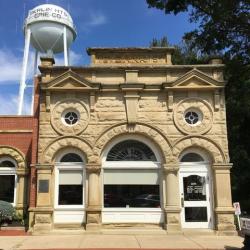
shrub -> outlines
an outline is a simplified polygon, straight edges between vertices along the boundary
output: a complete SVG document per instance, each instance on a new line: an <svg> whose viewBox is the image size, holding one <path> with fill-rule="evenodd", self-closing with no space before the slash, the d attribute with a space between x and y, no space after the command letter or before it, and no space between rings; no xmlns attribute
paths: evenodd
<svg viewBox="0 0 250 250"><path fill-rule="evenodd" d="M15 210L11 203L10 203L0 200L0 209L1 219L0 217L1 222L4 221L11 221L15 213Z"/></svg>

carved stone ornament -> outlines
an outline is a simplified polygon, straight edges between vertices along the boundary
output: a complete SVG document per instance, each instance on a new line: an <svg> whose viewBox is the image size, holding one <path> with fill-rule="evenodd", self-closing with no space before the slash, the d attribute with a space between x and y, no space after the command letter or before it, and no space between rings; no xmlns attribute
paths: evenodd
<svg viewBox="0 0 250 250"><path fill-rule="evenodd" d="M201 99L197 98L188 98L178 103L174 109L174 121L179 130L183 132L185 134L203 134L207 132L211 128L213 121L213 116L212 109L208 103ZM185 119L185 115L188 111L192 111L193 110L200 114L199 122L195 124L189 124Z"/></svg>
<svg viewBox="0 0 250 250"><path fill-rule="evenodd" d="M75 135L80 133L87 127L89 120L89 114L87 109L84 104L75 99L68 99L61 102L60 102L56 105L51 113L51 123L53 127L59 134L66 135ZM63 114L68 112L66 111L73 111L79 115L78 120L75 124L69 125L64 122L63 118Z"/></svg>

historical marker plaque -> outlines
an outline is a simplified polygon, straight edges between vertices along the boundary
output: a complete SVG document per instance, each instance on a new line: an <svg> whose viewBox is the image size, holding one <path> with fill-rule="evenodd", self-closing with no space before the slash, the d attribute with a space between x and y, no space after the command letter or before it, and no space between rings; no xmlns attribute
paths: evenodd
<svg viewBox="0 0 250 250"><path fill-rule="evenodd" d="M49 191L49 180L39 180L39 185L38 192L41 193L48 193Z"/></svg>

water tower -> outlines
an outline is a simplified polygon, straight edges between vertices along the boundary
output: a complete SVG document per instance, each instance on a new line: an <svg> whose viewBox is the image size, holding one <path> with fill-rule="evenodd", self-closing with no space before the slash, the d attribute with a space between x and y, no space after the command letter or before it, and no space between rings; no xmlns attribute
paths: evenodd
<svg viewBox="0 0 250 250"><path fill-rule="evenodd" d="M27 69L30 47L30 43L36 51L35 56L34 72L37 67L37 59L38 53L46 53L50 58L54 54L64 52L64 63L67 67L69 63L69 48L71 44L76 38L76 30L74 26L73 21L71 17L67 11L60 7L55 5L49 4L44 4L38 6L31 10L29 12L24 24L25 42L23 61L19 93L19 101L18 114L21 115L23 106L24 95L24 91L27 86L26 81Z"/></svg>

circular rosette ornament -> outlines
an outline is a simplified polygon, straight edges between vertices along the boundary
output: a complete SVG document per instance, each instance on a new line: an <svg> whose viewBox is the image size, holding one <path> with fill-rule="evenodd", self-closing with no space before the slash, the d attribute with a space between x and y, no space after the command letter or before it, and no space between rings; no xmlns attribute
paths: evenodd
<svg viewBox="0 0 250 250"><path fill-rule="evenodd" d="M174 110L174 121L176 125L179 130L186 134L203 134L210 130L213 122L213 116L212 109L209 104L205 101L201 99L195 98L189 98L182 101L177 104Z"/></svg>
<svg viewBox="0 0 250 250"><path fill-rule="evenodd" d="M84 104L80 102L77 100L72 99L68 99L68 100L63 101L56 104L51 114L51 122L53 127L59 134L66 135L78 134L82 132L87 126L89 121L89 114L87 109Z"/></svg>

